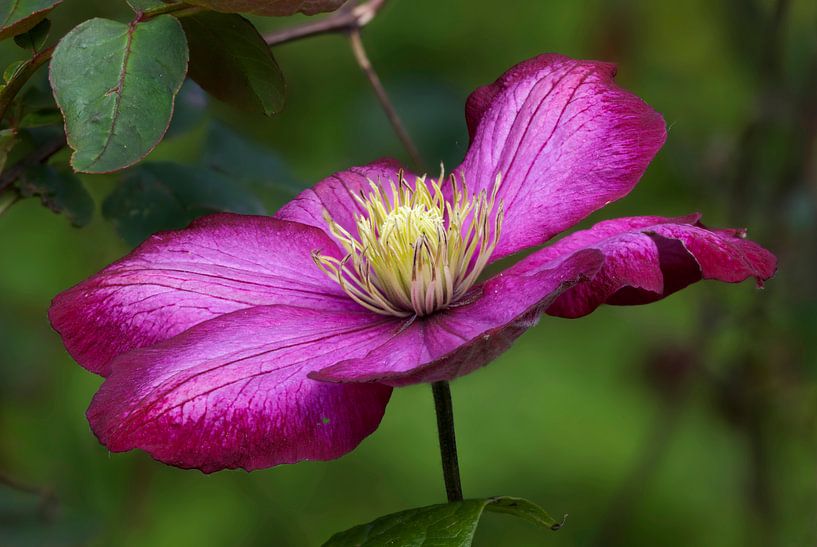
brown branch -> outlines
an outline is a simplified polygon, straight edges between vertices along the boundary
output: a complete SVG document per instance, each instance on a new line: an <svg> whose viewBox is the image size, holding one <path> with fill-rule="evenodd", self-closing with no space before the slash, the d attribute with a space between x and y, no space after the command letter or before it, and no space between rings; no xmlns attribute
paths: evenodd
<svg viewBox="0 0 817 547"><path fill-rule="evenodd" d="M380 104L400 141L406 150L415 168L423 171L423 161L417 148L413 142L391 101L378 75L372 66L363 45L359 30L355 28L348 32L353 53L358 64L366 76L377 97Z"/></svg>
<svg viewBox="0 0 817 547"><path fill-rule="evenodd" d="M359 5L348 4L330 16L317 21L271 33L265 36L265 40L269 46L280 45L308 37L331 33L348 32L354 29L359 29L367 25L383 7L387 0L370 0Z"/></svg>
<svg viewBox="0 0 817 547"><path fill-rule="evenodd" d="M424 166L420 153L411 138L390 99L378 75L374 69L363 45L359 30L372 21L385 4L387 0L369 0L356 6L353 2L348 3L332 15L319 21L265 35L265 41L271 46L283 44L304 38L331 33L346 33L350 40L351 49L358 64L368 80L395 133L405 149L416 169L424 171Z"/></svg>

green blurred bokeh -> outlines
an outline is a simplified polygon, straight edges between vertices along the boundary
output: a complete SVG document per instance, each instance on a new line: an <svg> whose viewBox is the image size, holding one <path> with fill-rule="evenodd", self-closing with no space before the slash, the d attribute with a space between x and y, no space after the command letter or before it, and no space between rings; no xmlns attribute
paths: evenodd
<svg viewBox="0 0 817 547"><path fill-rule="evenodd" d="M373 62L429 165L456 166L468 144L462 112L466 96L476 86L493 80L511 65L546 50L619 63L619 81L663 113L670 127L668 143L630 197L594 215L590 221L627 214L679 215L699 210L709 225L749 225L751 236L780 254L781 273L761 292L752 285L701 284L645 308L604 307L580 321L545 318L495 363L452 384L465 496L511 495L528 497L556 515L570 513L565 529L547 533L505 516L487 516L478 533L476 545L800 546L817 543L817 313L815 253L817 6L812 0L781 1L697 0L669 3L646 0L582 1L392 0L362 36ZM230 471L209 475L167 467L140 453L108 454L90 432L83 413L101 380L72 362L45 318L50 298L129 251L100 213L88 228L75 229L30 198L0 216L0 472L18 481L54 492L54 502L0 485L0 545L234 546L319 544L334 532L390 512L444 501L430 388L421 385L396 391L380 428L353 453L333 462L311 462L254 472ZM304 187L336 170L388 155L406 159L342 36L330 34L278 47L273 50L288 80L289 102L280 116L266 120L211 102L205 114L275 152ZM55 36L94 15L128 20L125 2L68 0L53 14ZM204 122L162 144L149 159L194 161L205 142ZM115 177L83 177L98 202L114 187ZM265 31L304 22L296 18L254 21ZM0 56L5 65L23 52L3 43Z"/></svg>

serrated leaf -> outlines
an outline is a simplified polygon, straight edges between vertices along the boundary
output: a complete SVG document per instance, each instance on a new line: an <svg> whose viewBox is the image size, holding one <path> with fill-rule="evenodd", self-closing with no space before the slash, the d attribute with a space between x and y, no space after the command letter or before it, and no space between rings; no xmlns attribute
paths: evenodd
<svg viewBox="0 0 817 547"><path fill-rule="evenodd" d="M23 197L39 196L44 205L56 213L64 214L74 226L81 227L87 224L93 216L94 202L82 183L74 174L67 171L60 171L49 165L39 165L27 169L21 178L16 181L16 186Z"/></svg>
<svg viewBox="0 0 817 547"><path fill-rule="evenodd" d="M157 231L180 228L185 226L194 219L205 214L221 211L252 214L264 214L263 207L253 194L239 184L208 169L165 162L154 162L141 165L129 171L120 184L105 200L102 208L103 216L113 223L121 237L134 246Z"/></svg>
<svg viewBox="0 0 817 547"><path fill-rule="evenodd" d="M325 543L323 547L370 547L403 546L466 547L471 545L480 520L485 510L510 514L551 530L557 530L563 525L551 517L541 508L529 501L521 498L503 497L467 500L412 509L381 517L371 522L336 534Z"/></svg>
<svg viewBox="0 0 817 547"><path fill-rule="evenodd" d="M218 99L245 110L271 115L282 110L285 97L285 85L283 76L268 46L251 22L239 15L206 12L183 18L182 24L187 36L190 53L189 75L205 90Z"/></svg>
<svg viewBox="0 0 817 547"><path fill-rule="evenodd" d="M100 173L117 171L140 161L160 142L168 127L172 114L175 97L183 83L187 67L188 53L185 36L180 24L174 17L163 15L144 22L126 24L99 18L84 22L67 34L58 44L51 63L50 76L55 98L65 120L68 143L74 151L70 162L77 172Z"/></svg>
<svg viewBox="0 0 817 547"><path fill-rule="evenodd" d="M0 0L0 41L16 35L26 32L32 28L48 15L48 13L64 1L62 0Z"/></svg>
<svg viewBox="0 0 817 547"><path fill-rule="evenodd" d="M14 40L17 45L22 48L31 51L35 53L42 48L49 35L51 27L51 23L49 19L43 19L28 31L24 33L15 36Z"/></svg>
<svg viewBox="0 0 817 547"><path fill-rule="evenodd" d="M188 0L187 3L205 7L211 10L232 13L248 13L269 16L288 16L299 12L308 15L313 15L317 13L333 11L339 8L346 0Z"/></svg>

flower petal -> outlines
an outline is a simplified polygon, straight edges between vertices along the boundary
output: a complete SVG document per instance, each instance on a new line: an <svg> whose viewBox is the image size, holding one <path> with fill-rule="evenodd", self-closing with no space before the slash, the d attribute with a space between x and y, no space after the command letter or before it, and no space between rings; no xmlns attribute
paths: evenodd
<svg viewBox="0 0 817 547"><path fill-rule="evenodd" d="M639 98L617 86L614 80L615 65L588 61L577 61L558 55L541 55L513 67L494 83L476 90L467 101L466 115L472 143L460 170L470 190L490 190L499 174L503 180L498 197L503 200L506 212L500 243L494 254L495 259L544 242L608 203L624 196L633 188L667 137L663 118Z"/></svg>
<svg viewBox="0 0 817 547"><path fill-rule="evenodd" d="M389 181L398 181L401 165L395 160L386 158L364 166L355 167L335 173L319 182L315 186L304 191L278 211L276 218L294 221L319 228L329 233L324 214L324 210L344 229L354 234L356 233L355 215L365 213L354 196L363 193L367 195L370 191L370 181L387 185ZM413 181L415 176L405 172L406 179Z"/></svg>
<svg viewBox="0 0 817 547"><path fill-rule="evenodd" d="M200 324L169 340L119 356L112 363L111 372L92 401L87 413L91 427L102 443L114 452L141 448L163 463L210 472L226 468L256 469L311 459L325 460L338 457L353 449L379 425L392 389L382 385L335 385L308 380L307 373L337 361L339 355L350 357L364 355L395 334L399 321L366 312L336 312L284 306L261 306L234 312Z"/></svg>
<svg viewBox="0 0 817 547"><path fill-rule="evenodd" d="M226 313L252 306L283 303L318 306L324 309L353 309L357 307L311 260L311 250L316 249L338 257L337 245L322 232L312 227L265 217L225 214L217 214L199 219L187 229L156 234L127 256L85 281L56 296L48 313L52 325L61 335L68 352L82 365L93 372L106 375L109 361L116 355L169 338L196 324Z"/></svg>
<svg viewBox="0 0 817 547"><path fill-rule="evenodd" d="M489 363L510 347L514 340L536 323L543 310L561 293L595 273L601 265L602 257L598 251L589 250L574 254L551 269L541 268L539 263L529 264L525 260L482 285L472 302L417 320L392 339L367 355L349 359L310 374L311 378L332 382L378 382L397 387L417 383L449 380L469 373Z"/></svg>
<svg viewBox="0 0 817 547"><path fill-rule="evenodd" d="M587 230L574 233L537 253L541 261L559 261L580 250L597 249L605 255L604 267L590 280L576 286L562 294L547 310L547 314L573 318L588 314L604 303L626 305L649 303L665 297L699 280L708 279L736 283L753 276L759 285L774 274L777 260L769 251L746 239L744 231L728 230L709 230L698 222L698 214L682 218L641 217L616 219L599 223Z"/></svg>

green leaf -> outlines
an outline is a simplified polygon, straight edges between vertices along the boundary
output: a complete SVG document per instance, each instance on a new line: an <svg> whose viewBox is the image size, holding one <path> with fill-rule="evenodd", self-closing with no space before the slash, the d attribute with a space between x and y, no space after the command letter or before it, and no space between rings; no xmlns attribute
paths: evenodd
<svg viewBox="0 0 817 547"><path fill-rule="evenodd" d="M87 224L93 216L94 206L93 200L81 182L74 174L67 171L60 171L49 165L38 165L27 169L22 176L16 182L16 186L23 197L39 196L43 204L56 213L63 213L75 227L81 227Z"/></svg>
<svg viewBox="0 0 817 547"><path fill-rule="evenodd" d="M113 223L121 237L131 244L136 245L155 232L183 227L196 218L205 214L221 211L262 215L265 211L254 195L240 185L214 172L204 168L163 162L153 162L141 165L128 172L121 183L105 200L102 208L103 216Z"/></svg>
<svg viewBox="0 0 817 547"><path fill-rule="evenodd" d="M50 76L55 98L65 119L68 142L74 152L70 162L77 172L102 173L117 171L140 161L160 142L169 125L175 98L184 80L187 65L188 53L184 32L176 19L167 14L144 22L126 24L99 18L84 22L67 34L58 44L51 63Z"/></svg>
<svg viewBox="0 0 817 547"><path fill-rule="evenodd" d="M51 27L51 23L49 19L43 19L32 28L26 32L18 35L14 37L15 43L20 47L35 53L41 49L48 37Z"/></svg>
<svg viewBox="0 0 817 547"><path fill-rule="evenodd" d="M25 60L19 60L13 62L7 66L3 72L3 80L7 83L11 81L12 79L27 61Z"/></svg>
<svg viewBox="0 0 817 547"><path fill-rule="evenodd" d="M25 113L18 124L19 128L32 128L58 124L62 122L62 117L58 109L54 108L42 108Z"/></svg>
<svg viewBox="0 0 817 547"><path fill-rule="evenodd" d="M287 201L306 188L294 178L294 177L284 162L274 151L246 138L217 122L212 122L208 131L200 162L208 167L248 186L260 189L271 189Z"/></svg>
<svg viewBox="0 0 817 547"><path fill-rule="evenodd" d="M284 105L285 87L283 76L267 44L250 21L238 15L205 12L200 14L183 18L182 24L187 36L190 52L189 76L205 90L218 99L245 110L271 115L280 111Z"/></svg>
<svg viewBox="0 0 817 547"><path fill-rule="evenodd" d="M62 2L62 0L0 0L0 41L16 35L24 33L31 29L47 16L49 12Z"/></svg>
<svg viewBox="0 0 817 547"><path fill-rule="evenodd" d="M0 172L2 172L5 167L9 154L17 142L17 136L15 131L11 129L0 130Z"/></svg>
<svg viewBox="0 0 817 547"><path fill-rule="evenodd" d="M161 6L165 3L161 0L126 0L128 5L136 12L145 10Z"/></svg>
<svg viewBox="0 0 817 547"><path fill-rule="evenodd" d="M249 13L268 16L288 16L299 12L308 15L313 15L317 13L335 11L347 0L188 0L187 3L205 7L211 10L232 13Z"/></svg>
<svg viewBox="0 0 817 547"><path fill-rule="evenodd" d="M563 523L557 522L542 509L528 500L510 497L496 497L492 498L468 500L413 509L381 517L371 522L334 535L325 543L323 547L366 547L407 546L466 547L471 545L479 522L485 510L510 514L554 531L560 529Z"/></svg>

